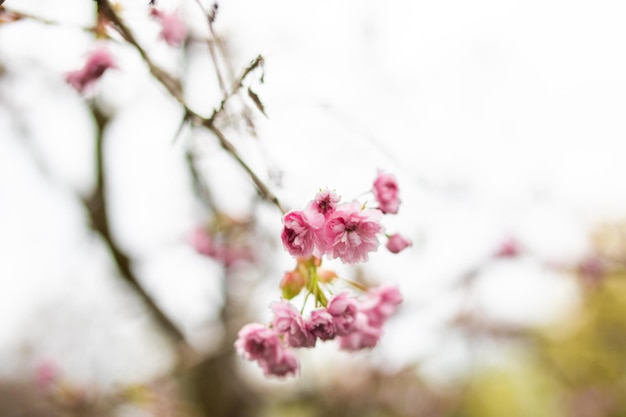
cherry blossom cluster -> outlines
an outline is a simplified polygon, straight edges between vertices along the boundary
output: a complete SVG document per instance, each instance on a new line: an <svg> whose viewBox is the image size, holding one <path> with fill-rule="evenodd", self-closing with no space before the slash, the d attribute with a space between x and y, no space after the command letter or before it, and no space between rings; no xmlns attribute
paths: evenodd
<svg viewBox="0 0 626 417"><path fill-rule="evenodd" d="M281 282L282 298L270 304L273 317L271 324L249 323L240 330L235 345L237 352L247 360L256 361L266 375L282 377L297 374L299 370L299 363L294 348L315 348L317 341L338 340L339 347L344 350L353 351L375 347L382 335L385 322L393 315L402 301L402 296L397 286L384 284L374 288L367 288L361 284L344 279L357 293L347 290L333 294L332 285L339 277L334 271L322 268L323 258L336 259L347 265L368 261L370 253L379 249L381 236L387 236L387 249L393 253L398 253L412 245L411 240L399 234L385 235L382 221L385 214L397 214L400 203L397 182L393 176L379 171L371 191L378 206L370 208L358 201L342 202L339 195L328 189L321 190L302 210L291 210L284 215L281 237L284 249L297 260L295 269L285 273ZM290 301L304 292L303 308L299 311ZM316 306L308 314L304 315L306 303L311 298Z"/></svg>

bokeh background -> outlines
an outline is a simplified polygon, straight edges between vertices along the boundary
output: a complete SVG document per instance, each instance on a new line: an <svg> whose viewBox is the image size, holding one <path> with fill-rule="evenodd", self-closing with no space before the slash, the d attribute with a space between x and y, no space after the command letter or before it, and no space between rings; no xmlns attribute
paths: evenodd
<svg viewBox="0 0 626 417"><path fill-rule="evenodd" d="M385 217L386 230L409 235L415 245L397 256L380 249L367 264L340 272L366 283L392 282L400 286L405 299L375 350L348 354L331 342L301 354L302 370L298 378L270 379L232 352L234 333L247 321L268 321L268 304L279 296L278 282L294 262L280 245L281 211L258 196L251 180L208 130L182 124L183 110L150 73L136 50L113 32L110 39L95 39L96 1L5 0L0 27L0 415L223 416L617 416L626 413L626 274L626 201L624 151L626 96L626 6L617 1L348 1L222 0L210 30L206 18L214 3L189 0L156 0L160 9L180 12L190 32L186 44L176 49L164 43L146 1L119 0L116 9L155 63L183 82L186 102L200 114L209 115L221 101L220 76L231 84L260 53L264 61L244 81L245 88L229 101L219 123L242 157L287 208L303 207L319 188L330 187L347 199L366 196L379 169L397 177L402 201L398 215ZM87 53L100 43L107 43L120 68L108 71L88 95L80 95L64 82L64 74L81 66ZM193 244L199 229L239 254L234 263L201 254ZM244 91L249 86L264 104L264 115Z"/></svg>

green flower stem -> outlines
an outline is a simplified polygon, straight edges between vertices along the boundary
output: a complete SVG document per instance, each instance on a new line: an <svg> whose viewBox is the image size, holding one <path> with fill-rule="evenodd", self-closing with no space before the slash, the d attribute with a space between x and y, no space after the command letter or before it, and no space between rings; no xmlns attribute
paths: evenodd
<svg viewBox="0 0 626 417"><path fill-rule="evenodd" d="M307 282L306 287L308 292L307 297L311 294L313 294L315 299L315 306L317 307L321 306L325 307L328 303L327 297L321 287L319 282L318 267L316 264L316 259L313 257L306 261L307 273ZM306 304L306 297L305 302Z"/></svg>

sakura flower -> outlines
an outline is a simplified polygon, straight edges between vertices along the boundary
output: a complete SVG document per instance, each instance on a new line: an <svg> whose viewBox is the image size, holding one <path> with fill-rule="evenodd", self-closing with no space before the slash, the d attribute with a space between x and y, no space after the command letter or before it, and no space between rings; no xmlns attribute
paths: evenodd
<svg viewBox="0 0 626 417"><path fill-rule="evenodd" d="M283 377L296 374L299 369L299 363L294 353L290 350L282 348L278 350L278 354L273 360L264 360L259 362L266 376L272 376Z"/></svg>
<svg viewBox="0 0 626 417"><path fill-rule="evenodd" d="M397 233L390 235L386 244L386 248L392 253L396 254L411 246L412 246L412 241L409 239Z"/></svg>
<svg viewBox="0 0 626 417"><path fill-rule="evenodd" d="M283 222L283 230L281 236L284 248L293 256L303 258L307 258L321 251L322 241L319 234L324 223L324 217L320 214L310 210L305 211L297 210L289 211L284 217Z"/></svg>
<svg viewBox="0 0 626 417"><path fill-rule="evenodd" d="M515 239L510 237L502 241L497 249L494 254L495 257L500 258L513 258L519 255L522 251L521 244Z"/></svg>
<svg viewBox="0 0 626 417"><path fill-rule="evenodd" d="M335 329L335 334L339 336L347 335L354 330L357 311L357 307L356 300L350 296L348 292L342 292L329 300L326 311L332 316L333 321L333 325Z"/></svg>
<svg viewBox="0 0 626 417"><path fill-rule="evenodd" d="M54 362L50 361L45 361L37 366L35 373L35 381L37 386L43 390L48 390L58 379L60 372L57 366Z"/></svg>
<svg viewBox="0 0 626 417"><path fill-rule="evenodd" d="M274 313L274 318L272 322L273 327L277 333L284 336L284 340L289 346L297 348L300 347L311 347L315 346L315 338L307 329L304 319L293 305L283 300L278 302L273 302L270 307Z"/></svg>
<svg viewBox="0 0 626 417"><path fill-rule="evenodd" d="M229 244L229 242L214 238L204 227L198 227L189 236L189 242L196 252L202 255L208 256L221 263L224 267L229 268L240 262L250 262L254 260L253 254L249 247L243 245L233 244Z"/></svg>
<svg viewBox="0 0 626 417"><path fill-rule="evenodd" d="M398 305L402 303L402 295L397 286L385 285L369 291L367 292L365 300L358 304L358 311L367 317L370 324L378 327L382 326L387 319L396 312Z"/></svg>
<svg viewBox="0 0 626 417"><path fill-rule="evenodd" d="M215 246L213 240L205 228L201 227L197 227L191 234L189 238L190 243L197 253L208 256L214 256L215 252Z"/></svg>
<svg viewBox="0 0 626 417"><path fill-rule="evenodd" d="M368 253L377 250L379 243L377 234L383 230L380 220L382 216L381 210L371 209L362 210L358 202L340 205L329 217L324 226L324 232L326 252L331 259L340 258L344 263L353 264L370 259Z"/></svg>
<svg viewBox="0 0 626 417"><path fill-rule="evenodd" d="M310 208L322 214L326 218L335 211L336 207L340 200L340 196L333 191L326 189L316 194L315 199L310 204Z"/></svg>
<svg viewBox="0 0 626 417"><path fill-rule="evenodd" d="M246 359L251 360L275 362L278 357L279 351L281 348L279 336L276 332L259 323L248 323L238 333L238 338L235 343L235 347L238 353Z"/></svg>
<svg viewBox="0 0 626 417"><path fill-rule="evenodd" d="M95 83L104 74L107 69L118 68L113 57L105 47L100 47L89 54L83 67L78 70L67 72L65 75L65 80L80 93L82 93L89 87Z"/></svg>
<svg viewBox="0 0 626 417"><path fill-rule="evenodd" d="M187 29L179 14L175 12L168 13L152 7L150 14L161 23L161 31L160 36L168 45L176 47L183 43L187 35Z"/></svg>
<svg viewBox="0 0 626 417"><path fill-rule="evenodd" d="M333 316L328 312L326 308L313 310L307 323L307 328L310 333L321 340L330 340L335 337L336 333Z"/></svg>
<svg viewBox="0 0 626 417"><path fill-rule="evenodd" d="M383 332L381 327L372 325L365 314L359 312L356 317L355 322L355 329L350 333L339 338L340 349L342 349L351 351L375 347L379 340Z"/></svg>
<svg viewBox="0 0 626 417"><path fill-rule="evenodd" d="M399 190L397 182L394 176L383 172L379 172L377 177L374 182L373 187L373 192L375 197L379 204L379 209L386 214L397 214L400 202L399 195Z"/></svg>

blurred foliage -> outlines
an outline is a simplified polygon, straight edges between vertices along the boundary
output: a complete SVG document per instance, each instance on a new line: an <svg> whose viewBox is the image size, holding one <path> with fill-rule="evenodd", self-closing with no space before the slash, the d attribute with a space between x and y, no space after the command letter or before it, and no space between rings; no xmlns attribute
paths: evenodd
<svg viewBox="0 0 626 417"><path fill-rule="evenodd" d="M626 268L626 224L607 224L599 227L592 235L593 251L570 269L579 286L580 296L578 307L564 320L541 329L528 329L524 344L523 358L513 357L508 365L496 369L482 370L471 376L468 389L455 415L462 416L554 416L581 417L626 416Z"/></svg>

